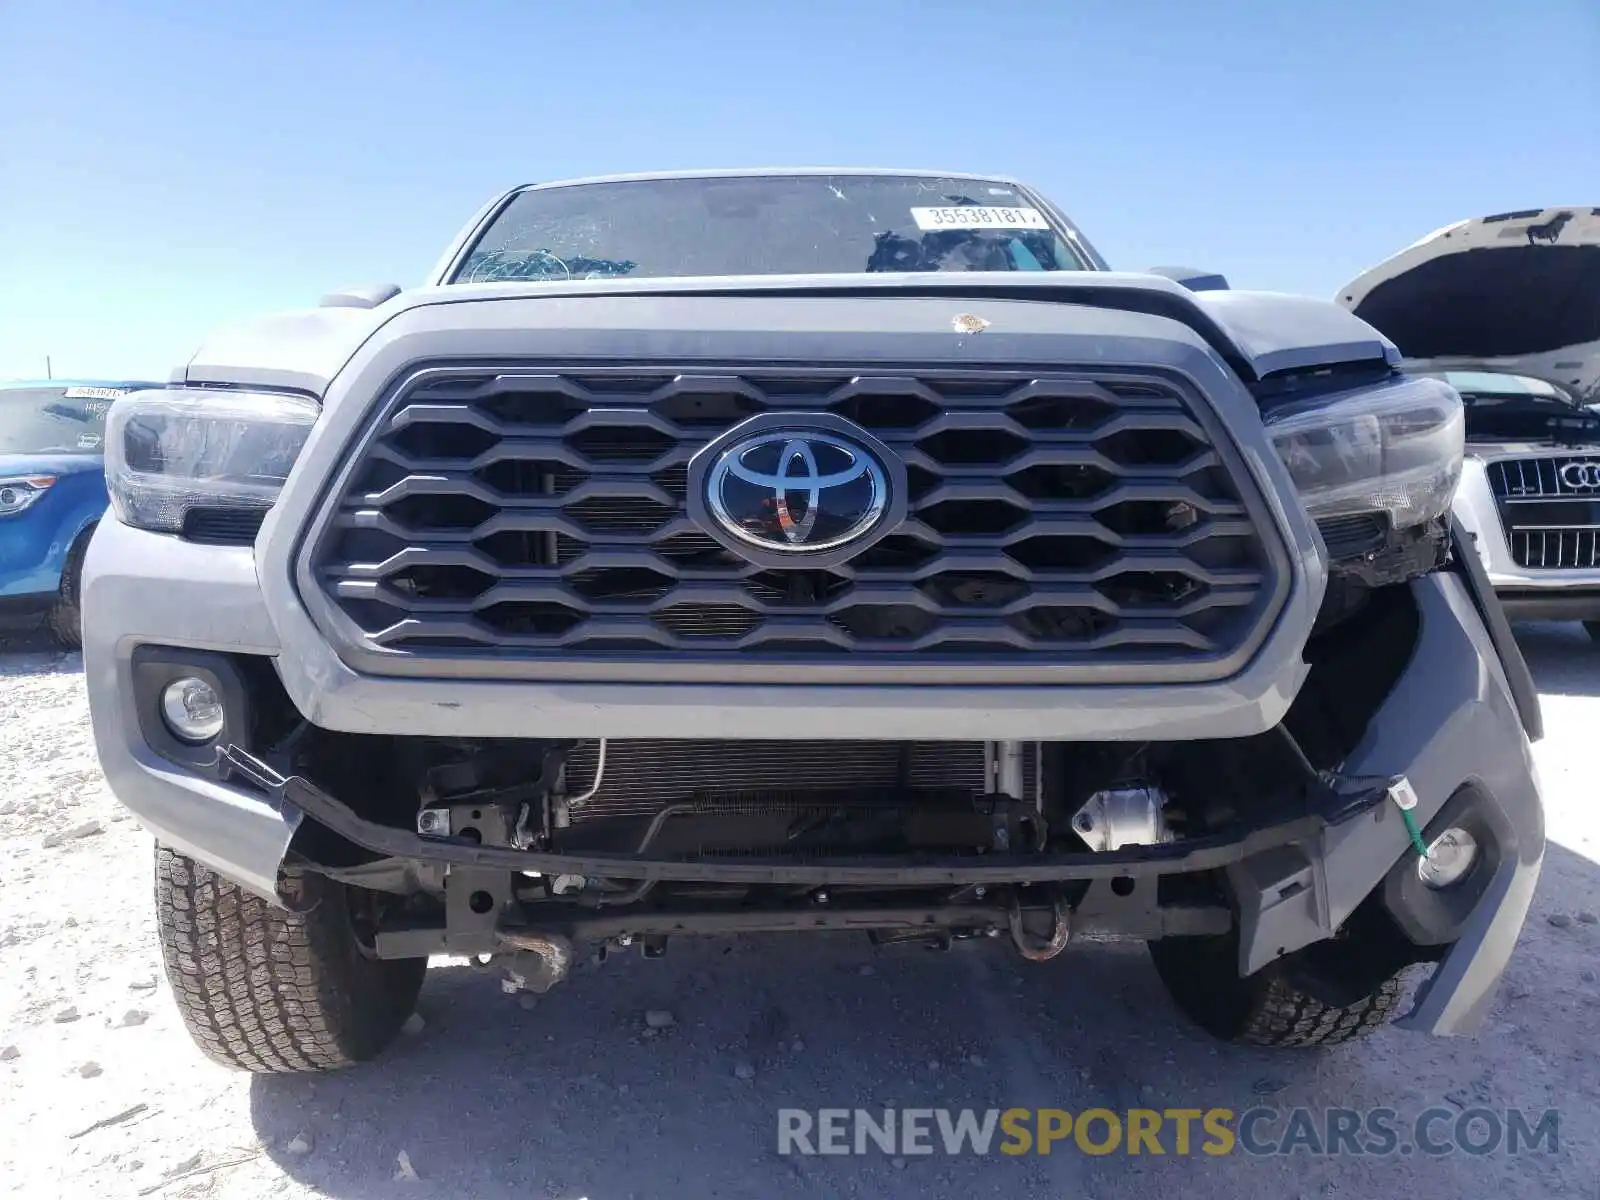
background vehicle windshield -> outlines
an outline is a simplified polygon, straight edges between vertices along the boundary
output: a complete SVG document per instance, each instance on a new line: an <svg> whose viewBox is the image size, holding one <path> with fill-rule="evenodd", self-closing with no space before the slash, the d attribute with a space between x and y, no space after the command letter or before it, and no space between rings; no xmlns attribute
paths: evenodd
<svg viewBox="0 0 1600 1200"><path fill-rule="evenodd" d="M505 280L886 272L1083 270L1085 265L1067 237L1010 184L977 180L906 176L798 175L643 180L524 190L505 207L479 240L452 282L462 283Z"/></svg>
<svg viewBox="0 0 1600 1200"><path fill-rule="evenodd" d="M93 395L100 389L59 387L0 388L0 453L48 453L102 455L106 415L113 397Z"/></svg>
<svg viewBox="0 0 1600 1200"><path fill-rule="evenodd" d="M1568 391L1552 382L1537 378L1498 372L1462 371L1444 371L1427 373L1448 383L1466 398L1483 397L1529 397L1563 401L1574 405L1578 402Z"/></svg>

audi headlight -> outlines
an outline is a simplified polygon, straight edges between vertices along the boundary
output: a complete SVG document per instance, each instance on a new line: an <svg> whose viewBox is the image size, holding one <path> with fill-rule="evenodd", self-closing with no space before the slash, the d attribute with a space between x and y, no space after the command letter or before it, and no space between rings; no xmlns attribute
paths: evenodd
<svg viewBox="0 0 1600 1200"><path fill-rule="evenodd" d="M274 503L319 413L316 402L291 395L215 389L178 388L135 392L115 402L107 418L106 479L115 516L128 525L160 532L181 532L186 513L195 508L221 508L265 511Z"/></svg>
<svg viewBox="0 0 1600 1200"><path fill-rule="evenodd" d="M1464 451L1464 415L1460 395L1444 381L1418 377L1284 407L1266 416L1267 430L1311 517L1316 520L1372 512L1387 512L1395 529L1414 527L1447 513L1461 475Z"/></svg>
<svg viewBox="0 0 1600 1200"><path fill-rule="evenodd" d="M26 510L43 496L47 489L54 485L57 477L50 475L29 475L25 476L13 476L0 478L0 518L16 515Z"/></svg>

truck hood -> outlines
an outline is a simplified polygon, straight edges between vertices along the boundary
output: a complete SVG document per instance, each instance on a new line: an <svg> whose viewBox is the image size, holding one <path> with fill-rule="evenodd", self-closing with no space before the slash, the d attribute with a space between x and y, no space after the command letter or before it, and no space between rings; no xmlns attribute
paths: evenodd
<svg viewBox="0 0 1600 1200"><path fill-rule="evenodd" d="M568 299L631 296L657 297L725 295L784 296L823 302L841 297L932 297L970 299L979 318L984 299L1038 302L1136 311L1167 317L1190 327L1248 382L1276 374L1350 363L1394 364L1400 359L1395 347L1372 327L1330 302L1302 297L1242 292L1195 293L1160 276L1106 272L1066 272L1057 274L890 274L593 280L455 285L415 289L370 310L331 307L281 314L220 331L209 338L175 380L293 389L319 395L371 334L400 314L422 306L463 305L539 297ZM473 318L464 309L461 321L469 327Z"/></svg>
<svg viewBox="0 0 1600 1200"><path fill-rule="evenodd" d="M1463 221L1433 233L1360 275L1338 293L1338 302L1397 343L1408 366L1432 370L1486 370L1518 373L1564 385L1588 402L1600 400L1600 207L1573 206L1520 211Z"/></svg>

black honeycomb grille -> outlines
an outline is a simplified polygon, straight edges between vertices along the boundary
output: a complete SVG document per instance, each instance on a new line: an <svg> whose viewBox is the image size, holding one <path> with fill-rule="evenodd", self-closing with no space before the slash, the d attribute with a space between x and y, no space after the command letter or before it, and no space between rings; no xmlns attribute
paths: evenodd
<svg viewBox="0 0 1600 1200"><path fill-rule="evenodd" d="M851 663L1096 664L1219 661L1240 650L1271 615L1274 568L1239 489L1181 389L1157 375L1103 373L673 370L423 371L382 410L312 551L311 573L369 650L383 655L558 662L645 658L786 664L848 659ZM890 535L837 567L773 570L744 561L693 524L686 511L687 462L700 447L747 416L775 411L832 412L871 430L908 466L909 519Z"/></svg>

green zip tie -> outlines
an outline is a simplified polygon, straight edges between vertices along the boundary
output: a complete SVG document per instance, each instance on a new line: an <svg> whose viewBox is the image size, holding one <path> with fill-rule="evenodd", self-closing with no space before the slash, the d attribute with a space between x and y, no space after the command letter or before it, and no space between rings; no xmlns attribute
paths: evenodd
<svg viewBox="0 0 1600 1200"><path fill-rule="evenodd" d="M1411 811L1407 809L1401 809L1402 818L1413 845L1419 857L1427 858L1427 847L1423 840L1421 832Z"/></svg>
<svg viewBox="0 0 1600 1200"><path fill-rule="evenodd" d="M1419 857L1424 859L1427 857L1428 849L1412 811L1416 807L1418 799L1414 789L1406 777L1400 776L1393 781L1389 788L1389 795L1399 809L1405 827L1412 845Z"/></svg>

